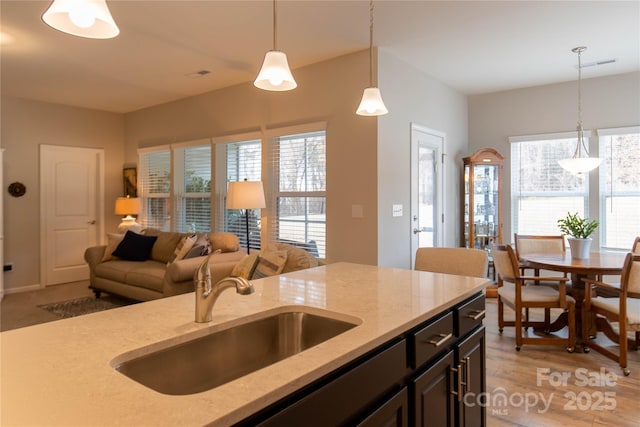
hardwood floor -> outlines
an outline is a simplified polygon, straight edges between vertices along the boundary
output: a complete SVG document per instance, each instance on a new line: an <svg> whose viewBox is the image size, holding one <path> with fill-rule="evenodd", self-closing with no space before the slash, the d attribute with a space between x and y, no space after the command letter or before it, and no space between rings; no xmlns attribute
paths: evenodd
<svg viewBox="0 0 640 427"><path fill-rule="evenodd" d="M505 328L503 334L498 333L496 299L490 297L487 301L486 332L487 356L487 426L492 427L512 426L525 427L545 427L600 426L637 427L640 416L640 351L631 351L629 355L630 376L624 378L618 364L596 352L568 354L563 346L548 346L524 345L519 353L515 351L514 328ZM2 302L2 331L54 320L54 316L36 306L41 304L90 295L86 281L55 286L41 291L6 295ZM477 404L476 400L470 399L468 403Z"/></svg>
<svg viewBox="0 0 640 427"><path fill-rule="evenodd" d="M624 377L617 363L594 351L587 353L577 352L570 354L561 346L524 345L519 353L515 349L515 337L514 328L505 328L503 333L499 334L497 324L497 299L487 299L487 315L485 320L487 340L487 392L489 403L487 407L487 426L498 426L546 427L559 426L602 426L637 427L640 416L640 351L630 351L629 358L630 376ZM599 342L608 343L606 337L599 337ZM502 403L506 396L507 404Z"/></svg>

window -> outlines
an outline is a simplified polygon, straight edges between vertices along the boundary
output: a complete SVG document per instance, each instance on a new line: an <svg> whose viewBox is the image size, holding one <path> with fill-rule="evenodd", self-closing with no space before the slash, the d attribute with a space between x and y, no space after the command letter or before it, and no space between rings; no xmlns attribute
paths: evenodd
<svg viewBox="0 0 640 427"><path fill-rule="evenodd" d="M269 240L288 242L302 247L322 258L326 258L326 141L325 130L272 137L269 146L271 183Z"/></svg>
<svg viewBox="0 0 640 427"><path fill-rule="evenodd" d="M173 230L179 232L207 232L211 230L211 144L207 140L205 144L175 148L173 152L174 162L174 201Z"/></svg>
<svg viewBox="0 0 640 427"><path fill-rule="evenodd" d="M140 150L139 156L140 184L140 196L142 199L142 208L141 219L142 225L146 228L154 228L166 231L170 231L170 193L171 189L170 170L170 151L168 147L159 147L152 150Z"/></svg>
<svg viewBox="0 0 640 427"><path fill-rule="evenodd" d="M588 179L570 173L559 166L558 160L573 155L577 140L574 134L543 135L530 137L510 138L511 146L511 194L513 231L520 234L528 234L549 235L558 234L557 219L566 216L567 212L577 212L581 215L588 215Z"/></svg>
<svg viewBox="0 0 640 427"><path fill-rule="evenodd" d="M640 162L640 128L626 128L622 129L610 129L599 131L599 141L600 157L604 160L599 169L600 191L600 222L601 246L606 248L629 249L635 236L640 235L640 170L638 166Z"/></svg>
<svg viewBox="0 0 640 427"><path fill-rule="evenodd" d="M261 173L262 145L260 138L234 142L224 142L216 143L216 181L218 185L217 192L217 217L216 230L230 232L239 236L241 246L246 247L246 219L242 210L226 210L226 196L229 182L240 181L246 179L250 181L262 181ZM251 249L261 249L261 223L260 210L249 210L249 229Z"/></svg>
<svg viewBox="0 0 640 427"><path fill-rule="evenodd" d="M628 128L599 130L597 139L590 152L598 152L603 161L599 168L590 177L597 185L589 186L589 175L574 175L564 170L557 164L557 159L572 157L576 144L575 133L518 137L511 138L511 182L512 224L513 232L524 234L558 234L557 219L565 216L568 211L600 221L598 232L600 248L629 250L635 236L640 235L640 222L637 217L640 210L640 176L637 165L640 161L640 127ZM590 137L590 133L585 133L585 137Z"/></svg>

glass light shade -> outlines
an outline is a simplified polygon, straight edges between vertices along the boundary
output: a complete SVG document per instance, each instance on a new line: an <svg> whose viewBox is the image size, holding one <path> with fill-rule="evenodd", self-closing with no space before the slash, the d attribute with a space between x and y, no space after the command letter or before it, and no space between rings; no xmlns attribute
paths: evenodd
<svg viewBox="0 0 640 427"><path fill-rule="evenodd" d="M138 215L141 211L141 203L139 198L121 197L116 199L115 206L115 215Z"/></svg>
<svg viewBox="0 0 640 427"><path fill-rule="evenodd" d="M256 209L266 207L262 181L238 181L236 182L230 182L228 188L226 204L226 209Z"/></svg>
<svg viewBox="0 0 640 427"><path fill-rule="evenodd" d="M297 83L295 81L289 68L287 58L284 52L272 50L266 53L262 67L254 83L255 86L263 90L276 91L284 91L291 90L297 87Z"/></svg>
<svg viewBox="0 0 640 427"><path fill-rule="evenodd" d="M364 116L374 116L383 115L389 113L383 102L379 88L375 87L369 87L364 90L363 96L359 106L356 112L356 114Z"/></svg>
<svg viewBox="0 0 640 427"><path fill-rule="evenodd" d="M104 39L116 37L119 33L119 29L112 18L105 0L54 0L50 7L46 10L42 16L43 21L54 29L73 35L81 37L97 39Z"/></svg>
<svg viewBox="0 0 640 427"><path fill-rule="evenodd" d="M601 158L587 157L576 157L559 160L558 162L561 167L574 174L578 174L588 172L598 167L601 162Z"/></svg>

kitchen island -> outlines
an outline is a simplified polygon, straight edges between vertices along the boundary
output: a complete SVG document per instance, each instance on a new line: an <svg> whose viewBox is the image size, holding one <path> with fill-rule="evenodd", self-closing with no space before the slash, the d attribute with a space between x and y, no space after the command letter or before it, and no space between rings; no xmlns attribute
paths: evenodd
<svg viewBox="0 0 640 427"><path fill-rule="evenodd" d="M194 294L190 293L78 317L0 333L1 377L0 424L9 426L22 425L155 425L233 425L312 384L426 322L479 294L490 282L484 279L347 263L337 263L254 281L255 294L241 296L232 291L224 292L214 306L213 322L204 324L194 323ZM305 351L210 390L194 394L177 396L158 393L117 372L113 361L123 354L166 340L179 339L186 334L205 333L252 321L264 312L303 305L308 310L329 311L336 318L358 323L356 327Z"/></svg>

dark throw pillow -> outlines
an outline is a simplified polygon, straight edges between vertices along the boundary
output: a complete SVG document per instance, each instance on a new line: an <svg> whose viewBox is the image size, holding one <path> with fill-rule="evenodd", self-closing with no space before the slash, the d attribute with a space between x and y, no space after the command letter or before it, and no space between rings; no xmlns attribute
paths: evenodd
<svg viewBox="0 0 640 427"><path fill-rule="evenodd" d="M152 248L158 236L147 236L135 233L131 231L127 231L123 239L113 253L113 255L124 260L135 261L144 261L150 258Z"/></svg>

